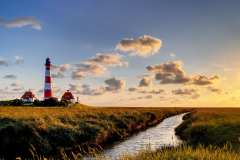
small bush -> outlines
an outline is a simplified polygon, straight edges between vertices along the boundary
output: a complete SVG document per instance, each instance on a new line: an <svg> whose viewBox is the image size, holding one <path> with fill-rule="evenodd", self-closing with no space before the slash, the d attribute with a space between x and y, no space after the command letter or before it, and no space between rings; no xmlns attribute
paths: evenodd
<svg viewBox="0 0 240 160"><path fill-rule="evenodd" d="M8 105L17 106L22 106L23 105L23 101L20 99L15 99L9 102L11 103Z"/></svg>
<svg viewBox="0 0 240 160"><path fill-rule="evenodd" d="M50 99L45 99L43 102L45 107L46 106L57 106L59 102L58 101L56 98L48 98Z"/></svg>
<svg viewBox="0 0 240 160"><path fill-rule="evenodd" d="M55 98L50 98L42 101L36 100L34 100L33 105L34 106L51 106L49 107L54 106L67 106L71 103L70 102L65 100L59 101Z"/></svg>
<svg viewBox="0 0 240 160"><path fill-rule="evenodd" d="M34 106L44 106L44 105L43 101L38 100L34 100L33 105Z"/></svg>

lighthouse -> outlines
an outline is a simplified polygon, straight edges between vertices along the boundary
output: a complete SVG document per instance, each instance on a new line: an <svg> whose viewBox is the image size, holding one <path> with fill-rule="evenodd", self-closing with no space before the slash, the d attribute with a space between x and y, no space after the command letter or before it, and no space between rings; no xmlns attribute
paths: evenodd
<svg viewBox="0 0 240 160"><path fill-rule="evenodd" d="M51 63L50 58L48 58L46 59L45 68L45 78L44 93L44 98L45 100L48 99L52 97L52 93L51 80L51 73L50 75Z"/></svg>

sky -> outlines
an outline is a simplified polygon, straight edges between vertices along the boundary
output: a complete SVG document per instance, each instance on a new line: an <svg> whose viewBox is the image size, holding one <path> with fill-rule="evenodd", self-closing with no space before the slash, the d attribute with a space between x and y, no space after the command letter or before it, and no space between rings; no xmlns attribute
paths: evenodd
<svg viewBox="0 0 240 160"><path fill-rule="evenodd" d="M1 0L0 5L0 100L19 98L27 90L32 90L38 99L43 99L44 73L44 61L49 56L53 64L51 70L53 81L52 88L55 96L59 98L68 89L84 104L99 106L112 106L179 107L240 107L240 66L238 62L240 57L240 15L239 8L240 2L236 0L203 0L199 1L185 0L147 0L123 0L119 1L103 0L67 0L40 0Z"/></svg>

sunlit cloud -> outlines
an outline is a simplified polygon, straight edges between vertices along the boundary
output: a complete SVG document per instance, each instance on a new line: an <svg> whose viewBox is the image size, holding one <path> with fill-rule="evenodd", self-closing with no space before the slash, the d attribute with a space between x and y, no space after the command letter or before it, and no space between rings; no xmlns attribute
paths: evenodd
<svg viewBox="0 0 240 160"><path fill-rule="evenodd" d="M59 71L60 72L64 72L70 69L71 67L71 65L69 64L64 64L60 65L59 66L57 65L52 65L53 70L54 70L58 72Z"/></svg>
<svg viewBox="0 0 240 160"><path fill-rule="evenodd" d="M222 89L211 86L208 86L207 89L212 92L214 93L218 93L218 94L222 93Z"/></svg>
<svg viewBox="0 0 240 160"><path fill-rule="evenodd" d="M172 90L172 92L174 95L187 96L185 95L190 96L191 96L191 98L195 99L200 97L200 95L197 91L196 89L190 89L186 88L184 89L180 89Z"/></svg>
<svg viewBox="0 0 240 160"><path fill-rule="evenodd" d="M85 84L80 86L75 84L69 84L70 88L70 91L72 91L76 94L91 96L95 96L102 95L106 92L105 91L104 87L101 87L93 88L89 85Z"/></svg>
<svg viewBox="0 0 240 160"><path fill-rule="evenodd" d="M135 39L124 39L119 42L116 47L116 49L120 51L129 53L133 55L137 55L143 57L145 57L156 54L160 49L162 46L162 40L159 39L148 35L144 35L144 36L139 37Z"/></svg>
<svg viewBox="0 0 240 160"><path fill-rule="evenodd" d="M212 84L217 80L219 79L219 76L216 75L211 77L207 77L202 75L196 75L198 76L194 76L192 79L193 82L192 83L196 85L208 85Z"/></svg>
<svg viewBox="0 0 240 160"><path fill-rule="evenodd" d="M151 65L146 67L147 70L155 74L155 79L159 81L160 81L161 84L181 84L189 82L191 79L190 77L186 75L185 71L182 68L182 62L180 61L172 61L164 63L157 65Z"/></svg>
<svg viewBox="0 0 240 160"><path fill-rule="evenodd" d="M72 73L72 79L76 80L80 80L84 78L84 74L83 76L82 72L74 71Z"/></svg>
<svg viewBox="0 0 240 160"><path fill-rule="evenodd" d="M115 78L111 78L107 79L104 81L104 85L98 87L94 87L94 88L89 85L85 84L81 85L73 84L69 84L69 90L74 92L76 94L92 96L95 96L102 95L108 92L112 92L116 93L124 90L125 88L126 82L124 80L118 79L114 77Z"/></svg>
<svg viewBox="0 0 240 160"><path fill-rule="evenodd" d="M127 89L129 90L127 91L131 92L143 94L147 94L156 95L164 93L166 91L163 89L149 89L151 90L144 88L144 89L141 87L131 87Z"/></svg>
<svg viewBox="0 0 240 160"><path fill-rule="evenodd" d="M108 79L104 81L106 85L107 85L106 90L109 91L117 92L125 89L126 82L125 81L125 80L118 79L114 78L109 78L111 79Z"/></svg>
<svg viewBox="0 0 240 160"><path fill-rule="evenodd" d="M64 78L65 77L64 73L65 75L65 72L71 69L71 65L69 64L63 64L58 66L56 65L52 65L53 70L52 77L55 78Z"/></svg>
<svg viewBox="0 0 240 160"><path fill-rule="evenodd" d="M172 93L176 95L193 95L191 94L196 93L196 90L194 89L175 89L177 90L173 90Z"/></svg>
<svg viewBox="0 0 240 160"><path fill-rule="evenodd" d="M129 99L131 100L135 100L133 101L139 100L152 99L154 97L151 95L148 95L144 96L140 96Z"/></svg>
<svg viewBox="0 0 240 160"><path fill-rule="evenodd" d="M138 91L138 88L134 87L132 87L128 88L129 93L130 92L133 92Z"/></svg>
<svg viewBox="0 0 240 160"><path fill-rule="evenodd" d="M151 90L143 90L138 92L140 93L147 94L156 95L161 94L165 92L165 90L161 89L155 89Z"/></svg>
<svg viewBox="0 0 240 160"><path fill-rule="evenodd" d="M95 57L93 57L86 61L89 61L87 62L98 63L103 65L112 66L127 66L128 64L127 62L123 60L121 55L117 53L97 53Z"/></svg>
<svg viewBox="0 0 240 160"><path fill-rule="evenodd" d="M75 69L72 73L72 78L75 79L81 79L85 77L86 76L100 76L104 74L107 69L102 65L94 63L85 62L80 64L75 65L76 68Z"/></svg>
<svg viewBox="0 0 240 160"><path fill-rule="evenodd" d="M149 87L152 83L152 77L146 76L142 78L139 83L139 87Z"/></svg>
<svg viewBox="0 0 240 160"><path fill-rule="evenodd" d="M72 73L72 79L82 79L86 77L87 76L101 76L105 74L109 67L124 67L128 66L128 64L127 62L123 60L122 56L116 53L99 53L94 56L94 57L87 59L87 60L75 65L75 68Z"/></svg>
<svg viewBox="0 0 240 160"><path fill-rule="evenodd" d="M155 80L160 81L161 84L192 84L201 86L205 85L209 85L214 84L215 81L219 79L219 76L215 75L210 77L208 77L204 75L195 75L191 76L186 74L185 70L183 69L183 65L182 61L168 61L170 62L161 63L163 64L153 65L147 66L146 69L151 72L154 73L155 76Z"/></svg>

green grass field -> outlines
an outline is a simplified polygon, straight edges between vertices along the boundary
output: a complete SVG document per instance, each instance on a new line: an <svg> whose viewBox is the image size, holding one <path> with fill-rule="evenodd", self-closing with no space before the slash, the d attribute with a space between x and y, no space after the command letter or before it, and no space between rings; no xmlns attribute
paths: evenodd
<svg viewBox="0 0 240 160"><path fill-rule="evenodd" d="M39 107L35 108L29 107L0 107L0 153L1 157L11 158L20 157L34 157L38 159L42 157L56 157L64 159L80 159L84 153L94 152L109 144L126 138L139 131L146 129L159 123L165 118L175 114L192 110L191 114L184 117L185 121L176 130L177 134L187 143L182 146L174 148L164 148L158 151L145 150L136 155L127 155L118 158L122 160L156 160L160 159L167 160L186 160L190 159L199 160L236 160L240 159L240 109L216 109L204 108L200 109L168 108L149 108L99 107L90 107L78 105L70 108L49 108Z"/></svg>
<svg viewBox="0 0 240 160"><path fill-rule="evenodd" d="M175 148L165 148L161 150L155 152L149 151L151 150L141 152L137 155L133 156L126 156L121 159L126 160L136 160L140 159L145 160L186 160L190 159L199 160L240 160L240 109L226 109L223 108L219 109L203 108L201 109L195 109L189 117L189 115L185 116L185 122L176 129L177 133L180 137L186 141L186 145Z"/></svg>
<svg viewBox="0 0 240 160"><path fill-rule="evenodd" d="M63 152L66 154L71 154L72 152L81 153L90 152L90 149L100 149L104 146L123 139L137 132L157 124L167 117L187 110L179 108L178 109L170 108L134 108L114 107L110 108L98 107L90 107L78 105L68 108L63 108L57 107L53 108L35 107L0 107L0 157L12 158L19 157L30 157L33 155L39 155L47 157L57 156L61 156Z"/></svg>

